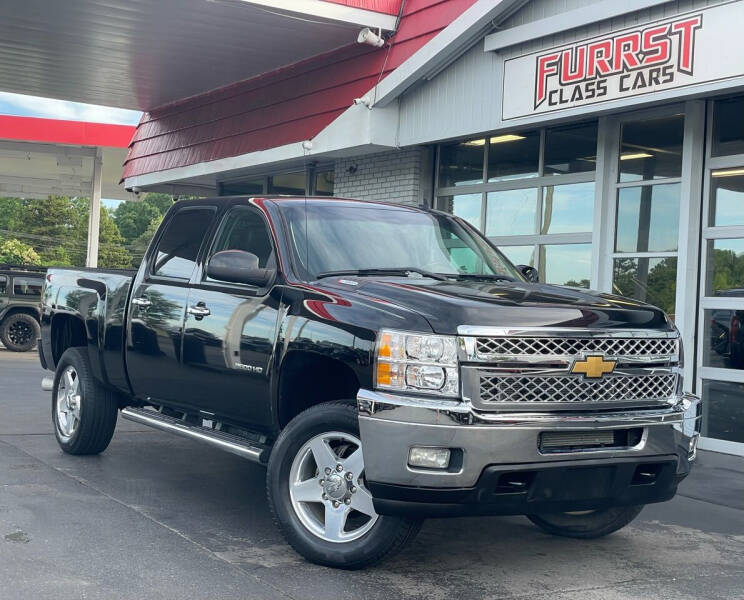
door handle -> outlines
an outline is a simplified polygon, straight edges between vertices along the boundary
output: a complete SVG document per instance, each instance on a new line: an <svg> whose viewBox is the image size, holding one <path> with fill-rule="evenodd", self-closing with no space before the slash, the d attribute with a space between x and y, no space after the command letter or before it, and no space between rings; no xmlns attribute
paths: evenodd
<svg viewBox="0 0 744 600"><path fill-rule="evenodd" d="M141 308L146 308L152 305L152 301L148 300L147 298L141 297L134 297L136 298L132 298L131 303Z"/></svg>
<svg viewBox="0 0 744 600"><path fill-rule="evenodd" d="M211 314L211 310L201 303L197 304L198 305L188 307L187 312L192 315L198 320L202 319L202 318Z"/></svg>

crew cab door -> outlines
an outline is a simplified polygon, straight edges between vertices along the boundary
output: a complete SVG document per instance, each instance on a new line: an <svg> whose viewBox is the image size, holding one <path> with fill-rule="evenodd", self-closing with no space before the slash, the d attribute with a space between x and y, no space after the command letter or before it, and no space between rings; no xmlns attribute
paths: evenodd
<svg viewBox="0 0 744 600"><path fill-rule="evenodd" d="M183 327L189 291L189 282L195 270L199 251L215 217L217 207L186 205L170 215L154 247L149 252L134 282L127 320L126 364L131 386L137 396L151 398L174 404L182 404L183 388L182 345Z"/></svg>
<svg viewBox="0 0 744 600"><path fill-rule="evenodd" d="M277 260L273 241L265 218L256 207L237 205L226 210L215 237L193 281L189 295L184 334L184 365L183 392L190 404L197 405L205 412L261 427L271 424L270 380L281 301L279 289L273 287L273 281L264 288L223 281L209 277L207 267L210 257L223 250L240 250L254 253L259 258L259 268L276 269Z"/></svg>

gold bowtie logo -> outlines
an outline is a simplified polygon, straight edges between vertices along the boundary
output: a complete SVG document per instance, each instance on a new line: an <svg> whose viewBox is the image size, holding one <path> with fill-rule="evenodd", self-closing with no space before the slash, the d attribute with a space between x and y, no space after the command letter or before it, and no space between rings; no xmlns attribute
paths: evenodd
<svg viewBox="0 0 744 600"><path fill-rule="evenodd" d="M596 379L612 372L616 365L616 360L606 360L601 356L588 356L581 360L576 360L571 367L571 373L576 374L582 374L587 378Z"/></svg>

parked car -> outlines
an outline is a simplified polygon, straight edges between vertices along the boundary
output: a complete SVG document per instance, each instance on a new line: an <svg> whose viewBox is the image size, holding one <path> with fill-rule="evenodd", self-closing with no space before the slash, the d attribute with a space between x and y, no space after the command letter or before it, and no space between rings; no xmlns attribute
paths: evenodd
<svg viewBox="0 0 744 600"><path fill-rule="evenodd" d="M43 293L41 364L56 373L43 383L52 393L54 431L61 449L70 454L96 454L108 447L118 416L198 440L266 465L269 504L287 541L308 560L333 567L360 568L392 555L414 537L424 517L522 513L549 533L585 539L610 534L633 520L645 504L669 500L696 456L698 398L682 393L679 333L662 311L647 304L587 290L540 284L534 268L513 266L480 232L458 217L422 208L330 198L224 198L178 202L167 214L137 272L50 268Z"/></svg>
<svg viewBox="0 0 744 600"><path fill-rule="evenodd" d="M39 321L39 305L45 269L34 267L10 265L0 265L0 339L5 347L10 351L21 352L29 351L35 347L40 334Z"/></svg>

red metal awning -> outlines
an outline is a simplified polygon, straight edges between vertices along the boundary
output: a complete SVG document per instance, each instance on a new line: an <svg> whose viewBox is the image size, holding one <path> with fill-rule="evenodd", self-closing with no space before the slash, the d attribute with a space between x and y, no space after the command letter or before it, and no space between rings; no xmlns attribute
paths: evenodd
<svg viewBox="0 0 744 600"><path fill-rule="evenodd" d="M77 145L81 146L127 148L136 130L135 126L50 119L32 117L0 115L0 139L56 144Z"/></svg>

